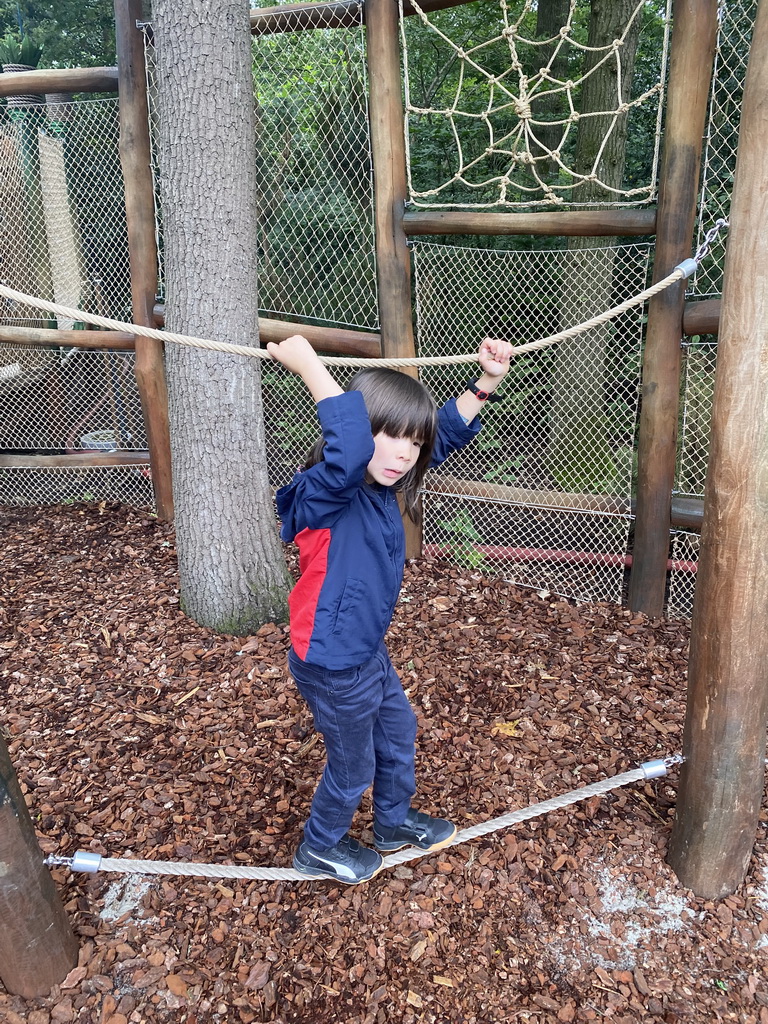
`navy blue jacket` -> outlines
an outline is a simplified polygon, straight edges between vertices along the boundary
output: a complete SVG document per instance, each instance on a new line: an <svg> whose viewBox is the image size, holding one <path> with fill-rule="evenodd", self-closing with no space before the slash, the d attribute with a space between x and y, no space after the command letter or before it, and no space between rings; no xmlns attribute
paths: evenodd
<svg viewBox="0 0 768 1024"><path fill-rule="evenodd" d="M368 661L377 650L389 626L401 586L405 557L404 529L394 489L365 482L367 466L374 454L374 441L362 393L353 391L319 401L317 408L325 444L323 461L297 474L291 483L277 491L277 509L282 522L281 536L284 541L295 541L299 549L301 577L289 597L292 647L301 660L333 670L350 668ZM481 429L478 417L468 426L458 412L454 398L439 410L439 426L431 465L438 465L453 451L466 445Z"/></svg>

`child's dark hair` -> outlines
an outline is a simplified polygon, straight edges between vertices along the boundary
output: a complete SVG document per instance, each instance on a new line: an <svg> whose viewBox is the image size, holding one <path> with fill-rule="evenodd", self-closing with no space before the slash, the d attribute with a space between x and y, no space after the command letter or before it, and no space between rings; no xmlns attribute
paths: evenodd
<svg viewBox="0 0 768 1024"><path fill-rule="evenodd" d="M422 384L409 375L388 368L373 368L359 370L351 379L346 389L360 391L363 396L374 436L380 433L396 438L407 437L419 442L421 447L417 462L394 487L402 494L405 511L415 523L419 518L418 497L426 472L429 467L437 431L437 409L433 398ZM321 438L308 453L305 469L322 460L325 443Z"/></svg>

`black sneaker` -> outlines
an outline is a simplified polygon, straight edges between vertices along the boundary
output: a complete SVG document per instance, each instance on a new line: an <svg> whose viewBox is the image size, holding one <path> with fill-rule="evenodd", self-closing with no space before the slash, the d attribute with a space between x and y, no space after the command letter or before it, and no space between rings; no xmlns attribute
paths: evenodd
<svg viewBox="0 0 768 1024"><path fill-rule="evenodd" d="M305 841L300 844L293 858L293 865L296 870L308 876L331 878L344 884L355 884L366 881L373 877L383 866L383 859L376 851L361 845L357 840L345 835L333 848L322 850L317 850L309 846Z"/></svg>
<svg viewBox="0 0 768 1024"><path fill-rule="evenodd" d="M449 845L456 834L456 827L448 820L437 818L410 808L403 824L395 827L384 827L374 822L374 844L377 850L390 852L411 845L426 851L434 851Z"/></svg>

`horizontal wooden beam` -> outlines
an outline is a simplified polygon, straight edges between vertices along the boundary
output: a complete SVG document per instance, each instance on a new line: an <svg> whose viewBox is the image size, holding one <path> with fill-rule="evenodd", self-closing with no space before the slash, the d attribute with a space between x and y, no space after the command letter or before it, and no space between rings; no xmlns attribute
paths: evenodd
<svg viewBox="0 0 768 1024"><path fill-rule="evenodd" d="M59 330L23 327L15 327L0 325L0 344L19 346L50 347L71 347L85 349L133 350L135 346L135 335L121 332L74 330Z"/></svg>
<svg viewBox="0 0 768 1024"><path fill-rule="evenodd" d="M352 27L359 25L361 3L357 0L336 0L336 2L322 2L305 4L297 3L257 9L250 11L251 32L259 34L275 34L287 31L321 28Z"/></svg>
<svg viewBox="0 0 768 1024"><path fill-rule="evenodd" d="M378 333L359 331L284 321L271 318L259 317L259 331L261 343L279 342L295 334L301 334L307 338L316 350L331 354L352 356L359 358L377 358L381 356L381 339ZM158 303L154 308L155 323L160 327L164 326L165 306Z"/></svg>
<svg viewBox="0 0 768 1024"><path fill-rule="evenodd" d="M697 301L690 301L685 304L683 316L683 332L686 337L705 334L717 334L719 330L721 299L716 299Z"/></svg>
<svg viewBox="0 0 768 1024"><path fill-rule="evenodd" d="M510 485L460 479L443 473L431 473L426 479L426 488L431 493L464 496L532 507L597 512L630 515L634 513L634 503L623 497L520 488ZM672 528L693 532L700 532L703 513L703 500L673 496L671 522Z"/></svg>
<svg viewBox="0 0 768 1024"><path fill-rule="evenodd" d="M30 71L0 73L0 96L5 97L28 94L41 95L52 93L118 92L118 72L116 67L96 67L90 68L56 69L38 69Z"/></svg>
<svg viewBox="0 0 768 1024"><path fill-rule="evenodd" d="M656 210L644 210L580 211L551 211L532 213L509 213L465 211L430 211L406 212L403 217L403 227L406 235L448 235L452 234L493 235L584 236L642 236L655 234Z"/></svg>
<svg viewBox="0 0 768 1024"><path fill-rule="evenodd" d="M315 349L329 353L365 358L377 358L381 356L381 341L379 333L371 333L327 327L317 325L301 324L260 317L259 322L260 339L263 345L270 341L279 342L298 333L306 337Z"/></svg>
<svg viewBox="0 0 768 1024"><path fill-rule="evenodd" d="M36 455L0 454L0 468L46 469L51 468L88 468L92 467L145 465L150 462L149 452L142 450L117 450L110 452L98 452L85 450L81 453L60 455Z"/></svg>
<svg viewBox="0 0 768 1024"><path fill-rule="evenodd" d="M250 10L251 31L255 34L274 34L287 31L296 31L322 28L355 27L361 23L361 7L363 8L362 21L365 22L365 10L363 0L333 0L326 2L320 2L303 4L299 3L288 4ZM468 0L423 0L419 7L426 13L463 5ZM417 11L407 0L404 4L404 15L412 15Z"/></svg>
<svg viewBox="0 0 768 1024"><path fill-rule="evenodd" d="M490 482L465 480L442 473L431 473L426 479L426 488L430 493L457 494L503 502L545 508L571 509L622 514L630 514L630 504L628 500L619 496L585 494L523 488L505 484L495 484Z"/></svg>

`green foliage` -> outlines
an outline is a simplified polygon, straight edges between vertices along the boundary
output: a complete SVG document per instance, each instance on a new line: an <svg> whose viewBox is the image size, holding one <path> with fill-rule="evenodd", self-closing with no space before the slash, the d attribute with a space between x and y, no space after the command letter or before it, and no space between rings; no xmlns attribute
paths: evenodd
<svg viewBox="0 0 768 1024"><path fill-rule="evenodd" d="M20 38L12 33L7 33L0 41L0 65L22 65L36 68L42 55L42 48L31 35L26 34Z"/></svg>
<svg viewBox="0 0 768 1024"><path fill-rule="evenodd" d="M438 520L438 526L445 530L449 536L448 550L451 556L458 564L472 568L477 568L485 562L485 556L478 546L482 542L483 538L476 528L472 517L466 512L461 510L450 520Z"/></svg>
<svg viewBox="0 0 768 1024"><path fill-rule="evenodd" d="M116 62L114 27L114 12L112 0L0 0L0 34L29 37L42 48L41 66L52 68L100 66L113 66Z"/></svg>

